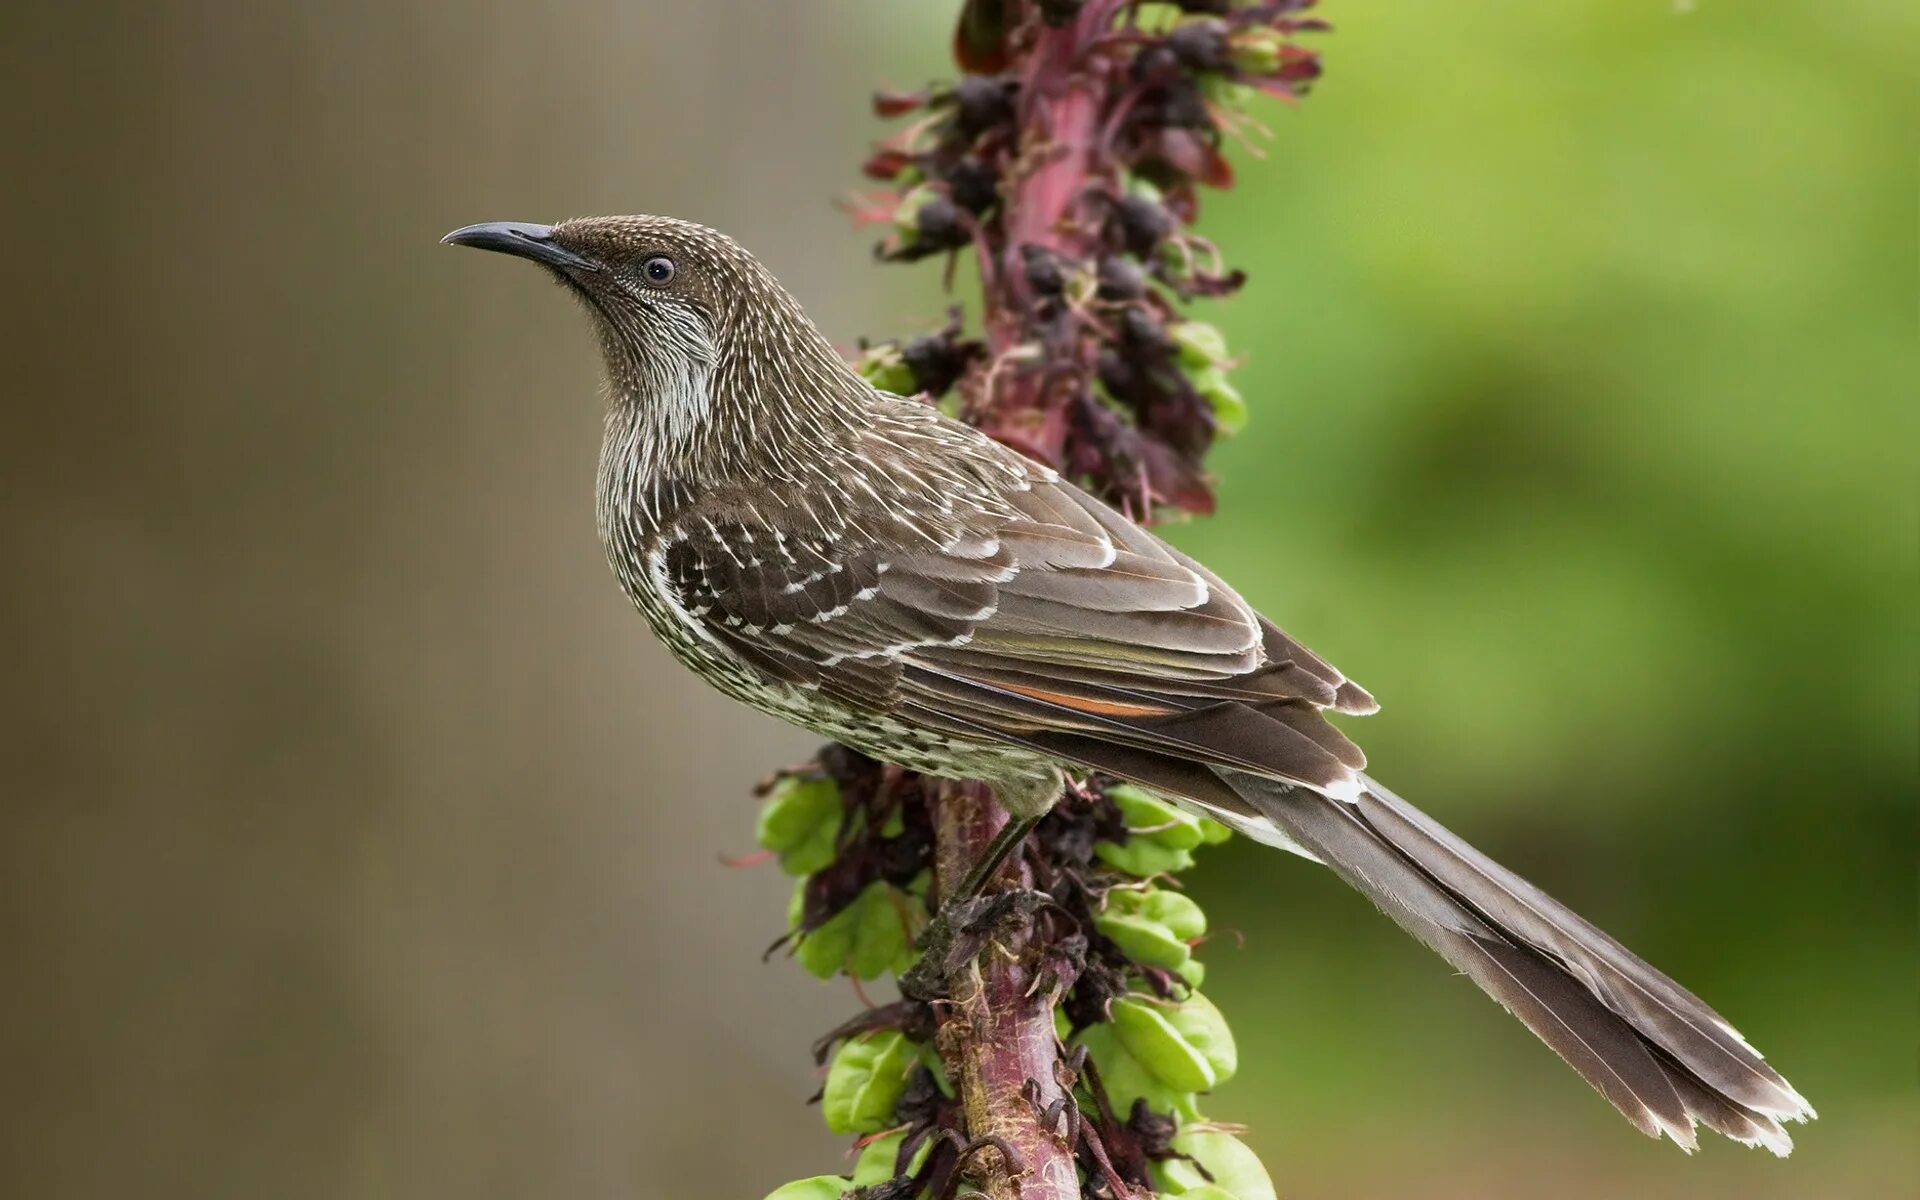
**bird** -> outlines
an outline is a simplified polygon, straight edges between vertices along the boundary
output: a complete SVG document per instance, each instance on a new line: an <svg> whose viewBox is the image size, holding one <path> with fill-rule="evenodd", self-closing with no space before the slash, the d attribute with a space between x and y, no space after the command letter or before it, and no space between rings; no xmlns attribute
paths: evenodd
<svg viewBox="0 0 1920 1200"><path fill-rule="evenodd" d="M1066 772L1096 772L1147 787L1254 839L1324 865L1518 1018L1643 1133L1695 1150L1698 1125L1784 1157L1793 1146L1784 1124L1814 1118L1814 1109L1725 1018L1672 979L1370 777L1363 752L1326 714L1368 715L1379 707L1366 690L1269 621L1215 573L1050 468L917 400L880 391L855 372L765 265L724 233L674 217L637 216L466 225L442 241L532 260L582 303L600 340L609 397L597 481L598 532L619 585L675 658L729 697L881 760L932 776L986 781L1011 819L956 893L974 890L1060 796Z"/></svg>

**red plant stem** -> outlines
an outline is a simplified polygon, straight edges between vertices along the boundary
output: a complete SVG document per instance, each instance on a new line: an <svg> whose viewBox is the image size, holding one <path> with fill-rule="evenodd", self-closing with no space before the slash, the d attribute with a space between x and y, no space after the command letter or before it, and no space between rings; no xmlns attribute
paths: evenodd
<svg viewBox="0 0 1920 1200"><path fill-rule="evenodd" d="M997 354L1033 339L1024 324L1023 246L1035 245L1077 260L1093 248L1085 227L1073 218L1083 193L1095 174L1105 80L1093 71L1088 52L1109 32L1125 0L1088 0L1073 22L1060 29L1042 29L1027 50L1019 96L1020 153L1025 172L1013 178L1006 201L999 264L982 275L1000 284L987 289L985 326L991 350ZM1057 466L1062 465L1068 430L1067 403L1044 373L1015 375L998 391L980 422L985 431Z"/></svg>
<svg viewBox="0 0 1920 1200"><path fill-rule="evenodd" d="M1057 1072L1059 1057L1050 994L1036 991L1033 962L1016 948L995 945L949 980L949 1002L941 1007L937 1046L961 1096L969 1139L976 1144L991 1140L1008 1148L1019 1161L1010 1164L998 1150L983 1150L970 1160L991 1200L1078 1200L1081 1194L1071 1145L1041 1123L1041 1113L1065 1096ZM936 805L937 878L943 895L979 859L1007 818L982 784L948 782L941 784ZM1025 872L1016 855L1002 870L1003 877L1019 885Z"/></svg>
<svg viewBox="0 0 1920 1200"><path fill-rule="evenodd" d="M950 1003L942 1007L938 1046L961 1096L971 1141L997 1140L1019 1158L1015 1165L991 1149L972 1159L992 1200L1078 1200L1081 1194L1072 1146L1041 1122L1041 1113L1064 1099L1051 995L1035 989L1035 966L1023 948L994 945L949 982ZM1038 339L1026 325L1022 246L1036 245L1077 261L1095 250L1087 225L1074 220L1084 192L1095 175L1106 81L1093 48L1111 29L1126 0L1089 0L1071 23L1055 30L1032 24L1033 39L1023 47L1018 113L1021 163L1005 198L996 262L983 262L986 333L995 355ZM1043 372L1015 372L993 391L976 418L984 430L1058 466L1064 459L1071 399ZM943 893L979 859L1007 817L982 784L942 783L935 816L937 878ZM1024 869L1016 855L1002 871L1006 881L1020 886Z"/></svg>
<svg viewBox="0 0 1920 1200"><path fill-rule="evenodd" d="M1100 80L1085 73L1087 52L1110 28L1120 5L1116 0L1089 0L1071 25L1039 34L1023 73L1018 112L1024 153L1043 156L1017 182L1006 209L1007 254L1017 257L1019 245L1030 243L1071 254L1085 249L1085 241L1064 224L1092 173L1100 124Z"/></svg>

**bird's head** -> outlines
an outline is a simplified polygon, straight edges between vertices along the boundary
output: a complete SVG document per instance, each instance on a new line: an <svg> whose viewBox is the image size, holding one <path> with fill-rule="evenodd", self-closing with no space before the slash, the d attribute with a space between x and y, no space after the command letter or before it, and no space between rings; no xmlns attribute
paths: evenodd
<svg viewBox="0 0 1920 1200"><path fill-rule="evenodd" d="M553 226L513 222L491 222L468 226L448 234L442 241L515 255L542 265L582 300L599 325L615 386L645 386L653 375L675 377L710 371L752 297L781 290L754 258L732 240L711 229L675 219L643 215L570 220Z"/></svg>
<svg viewBox="0 0 1920 1200"><path fill-rule="evenodd" d="M865 387L766 267L730 238L705 226L668 217L637 215L568 220L554 226L496 221L463 227L445 236L444 242L511 254L541 264L582 301L598 327L615 402L628 404L646 424L649 457L684 459L709 444L722 453L728 440L784 423L796 403L817 418L835 395L855 404Z"/></svg>

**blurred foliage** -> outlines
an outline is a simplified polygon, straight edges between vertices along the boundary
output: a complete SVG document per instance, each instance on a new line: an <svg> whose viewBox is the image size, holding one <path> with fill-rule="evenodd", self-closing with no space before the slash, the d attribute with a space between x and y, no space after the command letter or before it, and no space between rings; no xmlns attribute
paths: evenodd
<svg viewBox="0 0 1920 1200"><path fill-rule="evenodd" d="M1822 1111L1788 1163L1714 1143L1694 1163L1629 1134L1538 1046L1331 879L1236 842L1189 881L1217 928L1244 931L1250 950L1209 956L1209 989L1241 1041L1235 1098L1253 1146L1292 1195L1525 1195L1880 1195L1914 1174L1915 798L1920 789L1920 491L1916 491L1916 186L1910 56L1920 16L1893 4L1564 0L1538 5L1370 5L1324 0L1326 75L1297 112L1264 106L1264 159L1233 152L1241 185L1205 199L1199 228L1251 275L1242 299L1191 307L1245 357L1246 430L1213 451L1220 515L1163 530L1382 699L1382 714L1349 724L1382 778L1725 1009Z"/></svg>

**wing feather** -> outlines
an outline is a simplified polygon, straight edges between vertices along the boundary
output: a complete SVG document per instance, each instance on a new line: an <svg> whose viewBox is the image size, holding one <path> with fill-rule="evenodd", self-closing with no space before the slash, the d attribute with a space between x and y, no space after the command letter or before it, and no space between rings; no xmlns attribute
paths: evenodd
<svg viewBox="0 0 1920 1200"><path fill-rule="evenodd" d="M1210 590L1206 582L1187 569L1128 551L1120 551L1104 569L1078 568L1022 571L1002 583L1002 591L1010 594L1102 612L1171 611L1190 609L1208 602Z"/></svg>
<svg viewBox="0 0 1920 1200"><path fill-rule="evenodd" d="M1028 466L1023 487L1011 471L997 496L941 498L970 520L942 525L923 511L900 517L865 512L836 531L751 524L741 512L795 515L767 504L718 516L688 515L669 551L669 572L690 611L700 611L751 666L779 682L820 688L856 706L930 723L943 712L988 740L1020 740L1071 762L1102 763L1101 744L1158 777L1193 774L1167 765L1180 760L1261 773L1314 787L1349 788L1365 757L1321 713L1353 698L1344 676L1260 617L1234 591L1203 567L1077 488Z"/></svg>

